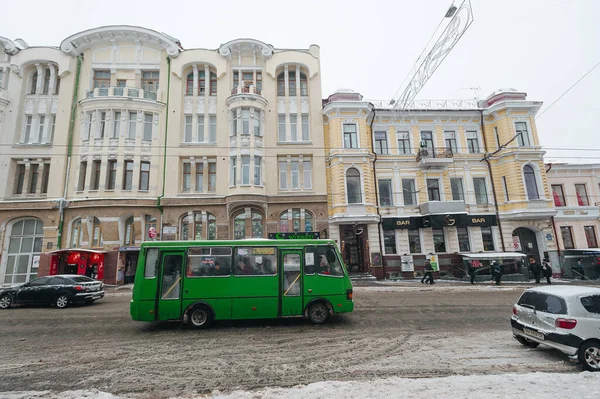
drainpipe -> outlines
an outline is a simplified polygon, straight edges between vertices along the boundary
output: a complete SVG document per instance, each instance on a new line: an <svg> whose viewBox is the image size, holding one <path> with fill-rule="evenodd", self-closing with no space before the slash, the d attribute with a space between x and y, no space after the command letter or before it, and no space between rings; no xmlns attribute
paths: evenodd
<svg viewBox="0 0 600 399"><path fill-rule="evenodd" d="M71 110L71 117L69 125L67 157L66 169L64 175L65 177L63 195L59 200L59 222L57 240L57 249L61 249L62 238L64 225L64 213L67 194L70 175L70 169L72 154L74 127L78 102L78 95L80 75L83 58L83 54L79 54L77 57L77 63L74 89L73 94Z"/></svg>
<svg viewBox="0 0 600 399"><path fill-rule="evenodd" d="M165 136L163 162L163 170L162 191L161 195L157 197L156 207L158 208L161 214L160 217L160 236L161 242L163 237L163 230L164 210L161 204L161 200L165 194L166 170L167 151L168 135L169 106L170 92L171 68L171 61L170 56L166 58L168 70L167 79L167 95L166 106L165 129Z"/></svg>
<svg viewBox="0 0 600 399"><path fill-rule="evenodd" d="M376 114L376 110L373 104L369 103L372 107L372 119L370 123L370 132L371 136L370 138L371 150L374 156L373 169L373 173L376 202L376 206L378 217L378 235L380 252L382 267L383 277L384 281L386 277L385 270L385 264L386 262L383 256L384 248L382 245L382 235L381 231L382 227L382 221L379 206L378 189L378 185L376 171L377 154L374 150L373 141L373 133L372 129L374 121Z"/></svg>
<svg viewBox="0 0 600 399"><path fill-rule="evenodd" d="M480 121L485 152L486 152L486 156L483 159L487 164L491 182L494 202L495 212L497 219L498 227L500 235L502 248L503 252L506 252L506 248L501 223L498 207L498 203L497 198L495 185L493 175L491 164L489 160L489 156L487 146L487 142L484 127L483 114L483 110L480 109Z"/></svg>
<svg viewBox="0 0 600 399"><path fill-rule="evenodd" d="M558 238L556 225L554 216L550 217L553 230L556 241L557 249L557 254L560 261L561 251ZM553 165L552 163L548 163L548 168L546 169L546 173L547 173L551 170Z"/></svg>

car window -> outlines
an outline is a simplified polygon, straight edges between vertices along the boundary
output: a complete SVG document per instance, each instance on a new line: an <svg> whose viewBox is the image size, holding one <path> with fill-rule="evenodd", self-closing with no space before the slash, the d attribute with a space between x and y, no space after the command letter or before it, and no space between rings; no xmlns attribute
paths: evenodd
<svg viewBox="0 0 600 399"><path fill-rule="evenodd" d="M95 282L98 280L95 280L86 276L78 276L74 277L71 277L70 280L71 280L78 283L83 282Z"/></svg>
<svg viewBox="0 0 600 399"><path fill-rule="evenodd" d="M592 295L594 296L589 296L581 298L581 303L588 312L600 314L600 295Z"/></svg>
<svg viewBox="0 0 600 399"><path fill-rule="evenodd" d="M48 283L49 277L43 277L41 278L35 279L30 281L29 284L30 287L46 285Z"/></svg>
<svg viewBox="0 0 600 399"><path fill-rule="evenodd" d="M567 308L564 299L553 295L531 291L526 291L521 297L518 302L519 305L524 306L533 306L537 312L538 311L555 314L567 314Z"/></svg>
<svg viewBox="0 0 600 399"><path fill-rule="evenodd" d="M71 285L73 284L69 284L68 280L64 278L60 277L55 277L51 278L48 284L49 285Z"/></svg>

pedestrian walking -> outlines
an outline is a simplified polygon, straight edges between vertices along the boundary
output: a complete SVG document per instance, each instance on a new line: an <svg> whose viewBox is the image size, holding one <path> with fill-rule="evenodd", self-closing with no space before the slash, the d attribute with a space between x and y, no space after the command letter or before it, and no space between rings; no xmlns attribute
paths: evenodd
<svg viewBox="0 0 600 399"><path fill-rule="evenodd" d="M539 265L537 264L535 259L534 258L530 258L530 264L529 268L535 279L535 283L538 284L540 283L541 274L541 270Z"/></svg>
<svg viewBox="0 0 600 399"><path fill-rule="evenodd" d="M426 283L433 284L434 284L434 280L433 275L434 270L429 260L425 260L424 270L424 274L421 283L428 284Z"/></svg>
<svg viewBox="0 0 600 399"><path fill-rule="evenodd" d="M493 261L491 266L492 278L492 282L494 282L495 280L496 285L500 285L502 274L502 268L500 264L496 261Z"/></svg>
<svg viewBox="0 0 600 399"><path fill-rule="evenodd" d="M547 284L551 284L551 282L550 278L552 275L552 270L548 259L544 259L542 265L542 272L545 278L546 278Z"/></svg>
<svg viewBox="0 0 600 399"><path fill-rule="evenodd" d="M473 262L468 262L467 268L468 267L467 271L470 276L470 280L471 284L474 284L476 273L476 271L472 263Z"/></svg>
<svg viewBox="0 0 600 399"><path fill-rule="evenodd" d="M581 276L581 280L584 280L585 278L585 266L582 258L579 258L576 264L577 273Z"/></svg>

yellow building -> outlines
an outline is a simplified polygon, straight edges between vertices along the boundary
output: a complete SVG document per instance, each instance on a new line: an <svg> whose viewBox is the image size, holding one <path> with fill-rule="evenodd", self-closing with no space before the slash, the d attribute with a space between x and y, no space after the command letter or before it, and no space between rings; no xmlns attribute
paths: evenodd
<svg viewBox="0 0 600 399"><path fill-rule="evenodd" d="M498 91L483 101L415 101L408 110L397 110L389 103L364 101L360 94L344 90L335 93L326 100L324 107L326 150L328 154L328 169L330 236L340 242L347 263L362 271L370 270L380 278L389 273L411 272L422 266L427 257L436 263L442 273L464 275L464 260L472 260L481 266L488 266L491 259L505 259L506 273L520 273L520 259L532 257L539 262L556 248L550 217L555 214L547 184L534 118L542 103L527 101L525 93L509 90ZM523 254L506 255L513 250Z"/></svg>

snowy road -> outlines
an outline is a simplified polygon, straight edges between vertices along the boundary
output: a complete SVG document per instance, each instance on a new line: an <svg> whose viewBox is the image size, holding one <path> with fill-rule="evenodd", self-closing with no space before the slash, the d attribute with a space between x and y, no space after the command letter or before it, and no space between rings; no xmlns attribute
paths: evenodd
<svg viewBox="0 0 600 399"><path fill-rule="evenodd" d="M148 397L163 398L243 390L254 390L269 387L289 387L327 381L357 381L361 383L380 378L397 377L442 377L473 374L487 375L540 372L578 373L581 369L558 352L547 349L526 349L513 339L509 329L510 308L524 287L461 286L440 284L433 287L424 287L419 284L379 284L355 289L356 312L336 318L325 326L314 326L300 319L273 321L220 323L210 330L200 331L180 327L179 323L147 324L130 321L128 313L128 292L115 292L91 307L80 306L62 310L47 308L12 309L0 312L0 392L93 389L124 397Z"/></svg>

